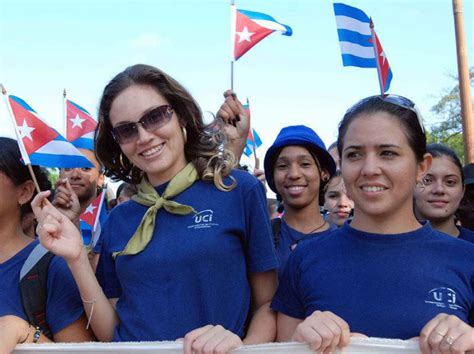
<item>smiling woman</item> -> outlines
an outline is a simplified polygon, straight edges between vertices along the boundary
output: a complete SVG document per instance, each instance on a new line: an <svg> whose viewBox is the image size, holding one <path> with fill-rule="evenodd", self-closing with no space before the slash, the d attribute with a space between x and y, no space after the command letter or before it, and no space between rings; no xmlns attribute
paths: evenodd
<svg viewBox="0 0 474 354"><path fill-rule="evenodd" d="M277 254L279 258L279 273L282 273L288 258L300 243L314 237L319 237L336 229L324 219L319 210L320 192L328 180L335 172L335 162L327 151L323 142L313 130L305 126L288 126L281 130L272 146L267 151L264 162L266 179L270 188L282 199L285 211L281 221L277 218L271 221L280 225L275 237L278 241L276 245Z"/></svg>
<svg viewBox="0 0 474 354"><path fill-rule="evenodd" d="M434 229L428 224L420 225L413 212L413 191L416 184L421 182L431 163L431 155L426 152L426 140L422 124L413 102L403 97L391 95L369 97L359 102L347 111L339 126L338 149L341 159L341 171L348 194L355 202L353 221L325 237L312 239L297 249L290 258L271 306L278 312L278 339L309 342L313 350L334 352L335 348L348 345L351 335L364 335L378 337L407 339L420 336L420 348L423 353L440 352L462 352L474 349L474 330L471 326L474 296L474 245L453 238Z"/></svg>
<svg viewBox="0 0 474 354"><path fill-rule="evenodd" d="M44 194L35 199L35 213L45 226L41 231L42 242L47 248L66 259L77 282L92 328L101 341L151 341L184 339L184 352L225 352L242 344L272 341L275 337L275 318L268 306L275 290L277 261L275 257L263 185L248 173L231 169L234 163L229 152L222 148L224 135L218 128L204 126L200 109L190 94L175 80L157 68L145 65L135 65L118 74L104 89L99 111L99 122L96 134L96 152L109 177L139 184L138 195L113 209L102 232L103 244L96 279L89 265L78 232L53 207L42 205Z"/></svg>
<svg viewBox="0 0 474 354"><path fill-rule="evenodd" d="M429 144L427 150L433 157L433 162L429 170L421 183L417 184L415 191L415 201L416 211L421 220L426 220L430 222L435 229L448 234L454 237L474 242L474 233L468 229L456 225L456 213L464 194L464 177L461 163L455 152L444 145L436 144Z"/></svg>

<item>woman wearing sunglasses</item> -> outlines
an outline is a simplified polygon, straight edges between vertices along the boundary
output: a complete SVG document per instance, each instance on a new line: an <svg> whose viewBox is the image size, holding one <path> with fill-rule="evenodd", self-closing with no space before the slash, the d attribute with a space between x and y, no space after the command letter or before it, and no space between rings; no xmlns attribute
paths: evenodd
<svg viewBox="0 0 474 354"><path fill-rule="evenodd" d="M421 182L431 163L431 155L426 152L426 140L424 130L413 103L405 97L391 95L367 97L348 110L339 126L338 149L341 159L341 171L347 191L355 203L353 220L326 237L315 238L303 244L291 255L271 307L278 312L278 339L308 342L312 349L322 352L334 352L337 347L349 345L351 335L356 333L373 337L408 339L418 337L422 353L459 353L474 349L474 330L471 326L474 295L474 244L459 241L432 228L430 224L421 225L415 217L413 210L413 194L416 183Z"/></svg>
<svg viewBox="0 0 474 354"><path fill-rule="evenodd" d="M461 163L455 152L446 146L439 144L430 144L427 148L428 152L433 156L433 161L430 169L423 180L415 189L415 206L417 215L423 220L428 220L435 229L457 238L469 241L474 243L474 232L466 228L462 227L456 225L456 213L464 194L464 177Z"/></svg>
<svg viewBox="0 0 474 354"><path fill-rule="evenodd" d="M118 74L105 88L99 110L99 124L96 133L96 153L110 177L139 184L139 192L133 199L114 208L103 230L103 245L97 272L97 281L90 267L77 230L50 205L41 206L47 194L40 194L33 204L40 223L41 242L49 249L66 259L78 285L93 330L100 341L157 341L184 338L184 352L225 352L244 343L272 342L275 335L274 316L268 305L275 290L277 261L274 252L263 186L256 178L242 171L232 170L234 163L229 153L222 148L223 136L221 131L204 126L200 109L192 97L179 83L163 72L151 66L135 65ZM248 323L251 299L253 312Z"/></svg>

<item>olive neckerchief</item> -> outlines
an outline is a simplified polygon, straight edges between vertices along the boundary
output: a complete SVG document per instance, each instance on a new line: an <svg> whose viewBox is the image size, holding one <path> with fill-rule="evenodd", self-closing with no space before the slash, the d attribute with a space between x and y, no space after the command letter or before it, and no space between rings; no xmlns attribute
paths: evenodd
<svg viewBox="0 0 474 354"><path fill-rule="evenodd" d="M161 197L155 189L144 176L139 186L138 194L132 198L140 204L150 207L143 217L140 224L132 237L128 242L124 250L119 252L114 252L113 257L124 255L134 255L143 251L150 241L153 235L157 211L162 207L170 213L182 215L186 215L196 211L190 206L178 203L169 199L179 194L191 186L199 177L196 169L193 163L188 163L185 167L172 178Z"/></svg>

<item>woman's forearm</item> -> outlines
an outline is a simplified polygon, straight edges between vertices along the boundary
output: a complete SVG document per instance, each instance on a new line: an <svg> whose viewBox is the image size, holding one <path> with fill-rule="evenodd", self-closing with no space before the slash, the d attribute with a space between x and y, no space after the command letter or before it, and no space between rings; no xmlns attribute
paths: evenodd
<svg viewBox="0 0 474 354"><path fill-rule="evenodd" d="M79 289L84 308L95 336L101 341L107 342L112 340L113 333L114 329L119 322L116 312L114 308L109 301L98 282L92 269L85 249L83 249L79 259L67 263Z"/></svg>

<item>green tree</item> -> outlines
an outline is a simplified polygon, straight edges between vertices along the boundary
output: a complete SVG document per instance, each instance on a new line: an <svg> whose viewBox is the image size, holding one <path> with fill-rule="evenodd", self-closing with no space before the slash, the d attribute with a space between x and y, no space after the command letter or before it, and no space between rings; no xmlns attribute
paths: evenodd
<svg viewBox="0 0 474 354"><path fill-rule="evenodd" d="M454 87L449 92L442 96L438 103L430 109L438 120L427 133L427 137L428 143L441 143L453 149L464 163L464 147L462 129L462 122L460 102L459 83ZM471 88L473 84L474 72L474 68L470 68L470 72ZM458 80L455 76L452 78Z"/></svg>

